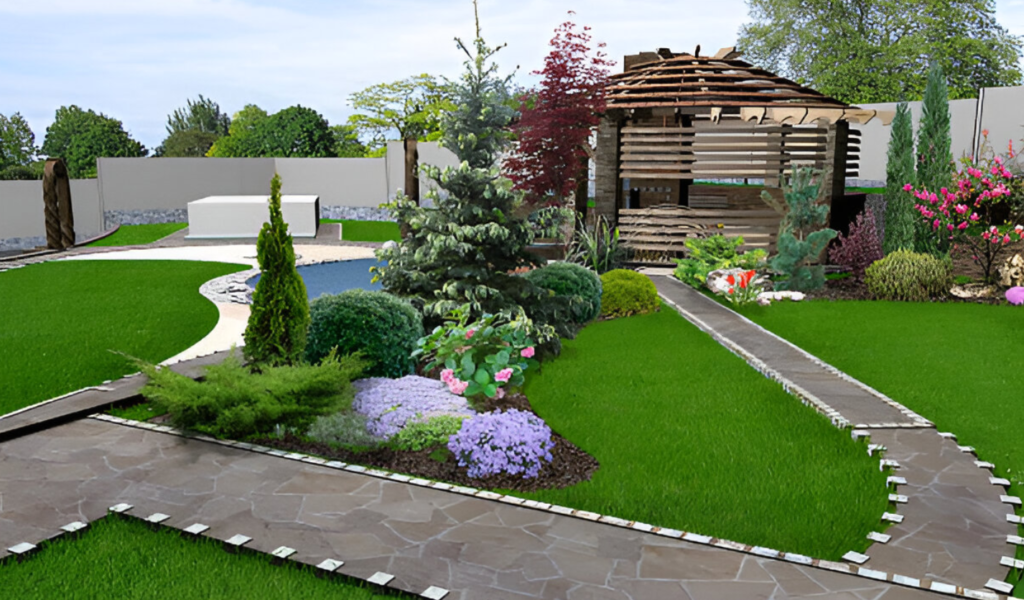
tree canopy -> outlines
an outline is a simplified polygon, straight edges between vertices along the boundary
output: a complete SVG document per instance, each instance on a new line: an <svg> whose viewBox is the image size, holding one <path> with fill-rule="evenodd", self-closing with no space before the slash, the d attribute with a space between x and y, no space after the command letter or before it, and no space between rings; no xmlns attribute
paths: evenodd
<svg viewBox="0 0 1024 600"><path fill-rule="evenodd" d="M360 112L351 116L347 123L361 136L368 139L367 147L369 155L379 156L383 154L388 139L397 131L398 139L415 138L421 141L435 141L441 138L441 120L443 113L454 108L452 82L427 74L420 74L398 81L373 85L350 96L350 102L353 108Z"/></svg>
<svg viewBox="0 0 1024 600"><path fill-rule="evenodd" d="M147 155L147 150L141 143L135 140L124 130L122 122L91 110L84 110L75 105L57 108L54 122L47 129L45 139L40 151L46 156L63 158L67 166L70 176L74 178L94 177L96 173L96 158L101 157L141 157Z"/></svg>
<svg viewBox="0 0 1024 600"><path fill-rule="evenodd" d="M975 97L979 88L1021 85L1022 75L1018 61L1023 42L996 22L992 0L747 0L752 23L742 26L739 33L739 46L748 61L847 103L871 103L921 99L925 90L930 61L937 61L945 71L951 99Z"/></svg>
<svg viewBox="0 0 1024 600"><path fill-rule="evenodd" d="M207 152L207 156L218 157L332 157L337 155L335 151L336 139L327 121L313 109L300 106L289 107L271 115L254 105L247 105L243 110L235 114L227 136L219 138Z"/></svg>
<svg viewBox="0 0 1024 600"><path fill-rule="evenodd" d="M29 164L36 152L35 141L35 136L27 122L20 113L16 112L9 117L0 113L0 170L14 166L25 166Z"/></svg>
<svg viewBox="0 0 1024 600"><path fill-rule="evenodd" d="M587 180L587 161L593 154L589 139L605 108L605 91L609 78L608 67L615 65L599 50L591 55L589 26L578 32L573 22L567 21L558 27L550 43L552 50L545 59L545 69L533 73L543 76L539 88L522 97L521 117L513 127L518 140L515 151L505 164L510 177L519 189L526 192L528 201L537 202L550 198L557 205L578 185L580 179Z"/></svg>
<svg viewBox="0 0 1024 600"><path fill-rule="evenodd" d="M156 156L176 157L185 156L204 156L217 139L228 134L231 119L220 111L219 104L200 94L198 101L187 100L186 107L176 109L168 118L167 128L168 136L154 152Z"/></svg>

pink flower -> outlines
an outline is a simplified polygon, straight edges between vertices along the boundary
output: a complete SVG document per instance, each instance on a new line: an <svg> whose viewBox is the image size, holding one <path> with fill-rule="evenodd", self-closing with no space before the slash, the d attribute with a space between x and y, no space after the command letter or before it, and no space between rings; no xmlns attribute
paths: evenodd
<svg viewBox="0 0 1024 600"><path fill-rule="evenodd" d="M495 398L500 400L501 399L505 396L505 392L504 388L498 388L496 389Z"/></svg>
<svg viewBox="0 0 1024 600"><path fill-rule="evenodd" d="M904 185L903 190L906 191L911 191L913 188L914 187L910 184L908 183Z"/></svg>
<svg viewBox="0 0 1024 600"><path fill-rule="evenodd" d="M454 371L451 369L443 369L440 375L441 381L447 383L454 379Z"/></svg>
<svg viewBox="0 0 1024 600"><path fill-rule="evenodd" d="M447 382L449 390L454 394L461 395L469 385L468 382L462 381L456 378L454 378Z"/></svg>
<svg viewBox="0 0 1024 600"><path fill-rule="evenodd" d="M524 358L532 358L535 353L535 348L532 346L525 348L521 351L521 356ZM1020 226L1017 227L1020 228Z"/></svg>
<svg viewBox="0 0 1024 600"><path fill-rule="evenodd" d="M968 223L965 221L963 222L962 222L958 225L958 229L963 230L967 228L968 227Z"/></svg>
<svg viewBox="0 0 1024 600"><path fill-rule="evenodd" d="M513 370L510 368L505 368L495 373L494 377L495 381L504 383L509 381L513 374Z"/></svg>
<svg viewBox="0 0 1024 600"><path fill-rule="evenodd" d="M1007 233L1003 238L1003 242L1004 244L1008 244L1012 241L1010 236Z"/></svg>
<svg viewBox="0 0 1024 600"><path fill-rule="evenodd" d="M470 329L466 331L465 337L466 339L470 339L475 333L477 329Z"/></svg>

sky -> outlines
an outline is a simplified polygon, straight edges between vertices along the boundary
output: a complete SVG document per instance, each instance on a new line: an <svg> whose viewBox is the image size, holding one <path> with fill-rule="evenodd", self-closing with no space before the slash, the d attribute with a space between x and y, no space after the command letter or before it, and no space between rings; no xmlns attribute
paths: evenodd
<svg viewBox="0 0 1024 600"><path fill-rule="evenodd" d="M453 41L456 36L470 43L474 36L472 0L108 0L0 0L0 114L21 113L28 121L40 146L58 106L76 104L121 120L131 135L152 150L166 136L167 115L201 94L216 101L230 115L252 102L271 113L296 104L314 108L332 124L343 123L352 112L348 96L373 84L395 81L421 72L455 78L462 72L464 56ZM748 20L745 0L479 0L481 35L491 45L508 44L495 57L504 75L518 66L516 81L529 86L540 80L530 72L541 68L556 26L568 19L591 28L594 42L605 42L607 55L618 63L614 72L621 71L622 55L663 47L690 52L700 43L704 55L735 44L739 27ZM996 0L996 19L1013 34L1024 35L1024 0Z"/></svg>

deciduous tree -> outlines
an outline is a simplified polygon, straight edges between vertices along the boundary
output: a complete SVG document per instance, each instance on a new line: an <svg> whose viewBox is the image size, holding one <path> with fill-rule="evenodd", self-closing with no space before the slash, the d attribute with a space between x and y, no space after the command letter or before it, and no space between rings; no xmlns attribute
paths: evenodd
<svg viewBox="0 0 1024 600"><path fill-rule="evenodd" d="M938 61L946 73L951 99L975 97L979 88L1021 85L1022 75L1019 63L1022 41L997 23L992 0L748 0L750 22L739 30L739 45L749 61L826 94L849 103L870 103L920 99L925 91L930 60Z"/></svg>
<svg viewBox="0 0 1024 600"><path fill-rule="evenodd" d="M94 177L96 173L96 158L101 157L139 157L146 156L147 150L142 144L135 140L124 130L122 122L91 110L83 110L75 105L58 108L53 124L48 129L40 153L52 157L60 157L64 159L71 177Z"/></svg>
<svg viewBox="0 0 1024 600"><path fill-rule="evenodd" d="M552 50L545 59L545 69L533 73L544 76L538 88L521 98L521 117L513 127L517 140L515 151L505 163L505 168L518 189L525 191L528 201L561 204L581 182L588 179L587 165L594 152L589 140L605 108L605 91L609 76L608 68L615 63L607 59L602 51L591 52L589 26L577 32L575 23L567 21L558 27L550 43ZM581 200L585 208L586 197L577 199L578 209ZM599 43L596 48L603 48L605 44Z"/></svg>
<svg viewBox="0 0 1024 600"><path fill-rule="evenodd" d="M349 101L358 112L349 118L348 123L360 135L369 138L367 145L369 155L378 156L383 154L388 139L400 139L415 138L421 141L435 141L441 138L441 121L443 113L454 108L452 82L427 74L421 74L398 81L373 85L359 92L351 94Z"/></svg>
<svg viewBox="0 0 1024 600"><path fill-rule="evenodd" d="M0 113L0 170L14 166L28 166L36 152L35 141L35 136L27 122L20 113L16 112L9 117Z"/></svg>
<svg viewBox="0 0 1024 600"><path fill-rule="evenodd" d="M186 107L177 109L169 116L167 126L168 136L154 152L154 156L178 157L205 156L215 141L229 132L230 118L221 112L218 104L200 94L197 101L188 100Z"/></svg>

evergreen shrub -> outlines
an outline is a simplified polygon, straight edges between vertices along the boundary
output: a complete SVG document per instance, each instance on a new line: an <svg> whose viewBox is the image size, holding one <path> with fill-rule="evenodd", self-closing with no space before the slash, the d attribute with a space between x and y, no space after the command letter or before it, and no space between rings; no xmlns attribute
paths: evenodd
<svg viewBox="0 0 1024 600"><path fill-rule="evenodd" d="M306 351L306 359L316 363L336 348L340 354L360 353L370 365L366 371L367 376L396 378L412 373L415 365L411 356L424 332L421 315L408 302L384 292L353 289L334 295L323 295L311 303L311 320Z"/></svg>
<svg viewBox="0 0 1024 600"><path fill-rule="evenodd" d="M573 323L584 324L600 316L602 289L601 280L595 272L576 264L565 262L557 262L528 272L524 276L538 287L549 290L557 297L565 297L569 299L569 313Z"/></svg>
<svg viewBox="0 0 1024 600"><path fill-rule="evenodd" d="M601 276L603 290L601 306L601 315L608 317L620 317L648 313L659 309L659 301L656 287L649 278L637 272L625 269L616 269L608 272Z"/></svg>
<svg viewBox="0 0 1024 600"><path fill-rule="evenodd" d="M927 301L930 297L944 295L953 285L951 261L939 259L927 254L916 253L908 250L897 250L868 267L865 274L865 282L870 292L882 300L917 301Z"/></svg>
<svg viewBox="0 0 1024 600"><path fill-rule="evenodd" d="M398 450L419 451L447 446L451 437L459 432L465 419L470 417L453 415L438 415L423 421L416 421L408 424L393 438L393 442Z"/></svg>

